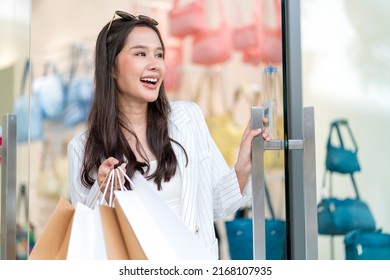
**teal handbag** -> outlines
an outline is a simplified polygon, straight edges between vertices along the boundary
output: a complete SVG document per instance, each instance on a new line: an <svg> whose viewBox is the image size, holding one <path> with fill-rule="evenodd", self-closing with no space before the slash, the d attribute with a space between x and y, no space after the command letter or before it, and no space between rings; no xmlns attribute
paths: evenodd
<svg viewBox="0 0 390 280"><path fill-rule="evenodd" d="M350 175L356 196L355 198L340 199L335 197L329 197L327 198L323 197L317 207L318 213L318 230L319 234L328 235L344 235L351 231L359 229L364 230L374 230L376 226L375 220L368 205L360 199L356 183L352 173ZM324 179L323 188L325 187L325 181Z"/></svg>
<svg viewBox="0 0 390 280"><path fill-rule="evenodd" d="M358 149L357 145L347 120L337 120L331 123L327 144L326 165L326 169L332 172L336 172L345 174L357 172L361 170L357 155ZM342 138L341 129L343 126L347 129L353 145L353 149L347 149L344 142ZM332 133L336 130L339 142L339 146L334 145L332 142Z"/></svg>
<svg viewBox="0 0 390 280"><path fill-rule="evenodd" d="M251 209L245 208L238 210L233 220L225 222L229 251L231 260L253 260L253 227L252 220L247 213ZM275 216L267 187L265 187L266 200L271 214L271 219L265 219L266 243L266 260L282 260L286 259L286 252L285 248L286 240L286 222L275 218Z"/></svg>
<svg viewBox="0 0 390 280"><path fill-rule="evenodd" d="M344 239L346 258L346 260L390 260L390 234L386 233L383 233L381 229L372 231L358 230L352 231L347 234Z"/></svg>

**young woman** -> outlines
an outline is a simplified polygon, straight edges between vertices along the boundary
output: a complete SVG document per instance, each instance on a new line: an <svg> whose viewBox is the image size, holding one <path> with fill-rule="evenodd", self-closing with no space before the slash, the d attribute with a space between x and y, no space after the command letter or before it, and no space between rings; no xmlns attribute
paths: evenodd
<svg viewBox="0 0 390 280"><path fill-rule="evenodd" d="M152 185L171 208L218 259L218 245L214 229L214 220L231 214L250 198L250 187L246 188L251 172L251 144L253 137L261 134L264 139L269 139L268 130L251 130L249 123L243 135L237 162L233 168L229 168L213 140L209 132L200 108L194 103L181 101L169 102L164 89L164 78L166 71L164 60L164 44L155 20L146 16L134 16L118 10L109 24L105 25L97 38L95 64L95 93L90 113L87 122L87 129L73 138L68 147L70 189L72 205L76 205L79 201L91 207L96 204L97 199L103 199L102 194L105 178L114 167L121 166L130 178L137 172L141 173Z"/></svg>

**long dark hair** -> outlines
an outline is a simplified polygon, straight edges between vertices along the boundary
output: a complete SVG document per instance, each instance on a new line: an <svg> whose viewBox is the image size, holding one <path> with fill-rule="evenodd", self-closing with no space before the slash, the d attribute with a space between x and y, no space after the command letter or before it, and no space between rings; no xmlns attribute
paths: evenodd
<svg viewBox="0 0 390 280"><path fill-rule="evenodd" d="M165 52L165 47L160 32L156 26L146 21L140 20L131 20L119 18L104 26L97 38L95 53L95 93L87 122L88 131L81 177L82 182L88 189L93 185L98 168L105 159L112 156L119 160L127 159L126 172L130 179L137 170L144 174L144 167L149 171L148 159L143 156L144 162L138 162L123 132L125 130L132 134L137 142L136 148L139 154L144 155L140 151L140 147L137 136L122 114L119 109L118 92L114 78L112 74L115 66L117 56L125 45L128 34L137 26L145 26L154 30L158 36ZM172 142L180 146L187 155L183 147L177 142L168 136L168 119L171 109L162 83L156 101L148 103L147 114L147 141L157 160L157 170L152 174L148 174L147 179L153 179L160 191L162 181L168 181L175 175L178 163L172 147Z"/></svg>

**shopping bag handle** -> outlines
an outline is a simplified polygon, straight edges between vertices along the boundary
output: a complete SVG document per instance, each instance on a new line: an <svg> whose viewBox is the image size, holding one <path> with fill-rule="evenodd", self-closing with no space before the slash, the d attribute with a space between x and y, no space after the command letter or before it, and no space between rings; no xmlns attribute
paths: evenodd
<svg viewBox="0 0 390 280"><path fill-rule="evenodd" d="M110 189L110 197L108 203L109 207L113 207L113 203L114 199L113 195L114 191L114 186L116 182L119 184L119 187L121 191L127 191L127 189L124 184L126 180L122 181L120 174L121 173L125 175L125 179L126 177L128 178L126 174L121 167L117 167L112 169L107 176L103 181L103 185L105 182L105 185L102 198L98 204L102 205L107 193L108 189ZM131 184L133 184L129 178Z"/></svg>

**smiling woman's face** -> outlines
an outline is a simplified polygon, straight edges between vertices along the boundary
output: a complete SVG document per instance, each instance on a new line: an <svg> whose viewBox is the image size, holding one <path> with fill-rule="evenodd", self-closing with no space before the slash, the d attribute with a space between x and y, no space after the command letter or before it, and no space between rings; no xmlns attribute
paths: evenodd
<svg viewBox="0 0 390 280"><path fill-rule="evenodd" d="M157 34L153 29L142 26L138 26L133 29L128 36L124 47L117 57L116 66L114 70L114 75L120 94L120 98L125 100L126 104L139 105L144 105L157 99L160 87L165 75L166 69L164 59L163 47Z"/></svg>

